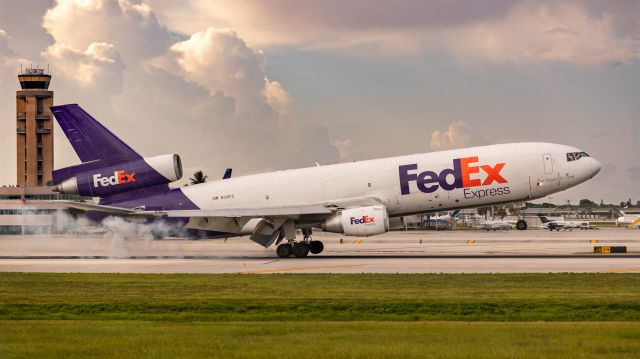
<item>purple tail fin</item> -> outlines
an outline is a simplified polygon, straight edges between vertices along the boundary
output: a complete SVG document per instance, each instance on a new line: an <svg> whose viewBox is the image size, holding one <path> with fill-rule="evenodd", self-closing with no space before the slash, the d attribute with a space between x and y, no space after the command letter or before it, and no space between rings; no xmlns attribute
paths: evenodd
<svg viewBox="0 0 640 359"><path fill-rule="evenodd" d="M102 125L75 103L70 105L52 106L51 110L78 156L83 163L99 160L109 163L123 162L142 158L140 155Z"/></svg>
<svg viewBox="0 0 640 359"><path fill-rule="evenodd" d="M70 143L83 164L53 171L53 182L56 184L81 172L118 163L142 159L140 155L76 104L52 106L51 110Z"/></svg>

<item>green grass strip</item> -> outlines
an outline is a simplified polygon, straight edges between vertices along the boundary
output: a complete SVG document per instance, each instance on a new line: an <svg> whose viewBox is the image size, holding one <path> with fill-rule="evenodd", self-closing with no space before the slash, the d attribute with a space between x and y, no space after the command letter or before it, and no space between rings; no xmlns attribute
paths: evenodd
<svg viewBox="0 0 640 359"><path fill-rule="evenodd" d="M441 275L400 274L396 275L366 274L272 274L268 275L108 274L74 274L0 273L0 319L84 319L183 321L352 321L372 320L399 321L426 320L487 321L640 321L640 274L511 274Z"/></svg>
<svg viewBox="0 0 640 359"><path fill-rule="evenodd" d="M326 322L202 322L176 323L141 321L0 321L0 358L36 358L49 357L72 358L138 358L145 357L168 358L337 358L564 358L637 358L640 351L640 322L583 322L577 323L555 322Z"/></svg>

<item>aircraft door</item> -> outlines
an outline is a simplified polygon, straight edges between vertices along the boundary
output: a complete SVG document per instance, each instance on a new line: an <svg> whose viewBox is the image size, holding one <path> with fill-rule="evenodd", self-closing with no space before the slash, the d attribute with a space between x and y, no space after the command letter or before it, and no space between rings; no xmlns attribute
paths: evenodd
<svg viewBox="0 0 640 359"><path fill-rule="evenodd" d="M549 174L553 173L553 170L552 155L549 153L545 154L543 154L544 172L545 174Z"/></svg>

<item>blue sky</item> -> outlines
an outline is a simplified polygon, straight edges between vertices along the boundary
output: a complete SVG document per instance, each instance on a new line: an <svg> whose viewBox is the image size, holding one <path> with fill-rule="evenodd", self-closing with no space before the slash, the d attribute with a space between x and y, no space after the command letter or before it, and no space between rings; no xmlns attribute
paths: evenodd
<svg viewBox="0 0 640 359"><path fill-rule="evenodd" d="M13 125L15 77L21 63L51 64L56 103L77 102L146 155L180 152L187 171L202 169L214 176L232 166L236 175L280 169L371 158L485 144L525 141L559 142L581 147L605 164L602 172L593 181L550 198L554 202L576 201L583 197L610 202L640 198L640 100L640 1L429 1L405 0L390 2L353 1L232 0L73 0L20 2L0 0L0 111L6 120L0 135L1 165L12 170L0 172L0 183L13 184L15 172ZM77 159L59 130L56 134L56 166L75 164Z"/></svg>

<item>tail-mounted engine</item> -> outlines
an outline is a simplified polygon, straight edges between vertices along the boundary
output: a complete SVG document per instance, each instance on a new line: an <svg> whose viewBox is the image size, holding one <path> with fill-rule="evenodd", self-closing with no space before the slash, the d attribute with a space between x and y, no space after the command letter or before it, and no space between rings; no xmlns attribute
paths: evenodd
<svg viewBox="0 0 640 359"><path fill-rule="evenodd" d="M343 210L328 218L321 226L324 231L336 233L342 233L347 236L360 236L364 237L376 235L384 233L389 230L389 218L385 206L379 205L377 206L370 206L347 209Z"/></svg>
<svg viewBox="0 0 640 359"><path fill-rule="evenodd" d="M177 154L168 154L121 163L81 172L57 185L53 190L66 194L79 194L84 196L101 197L147 187L165 184L178 180L182 177L182 166L180 158Z"/></svg>

